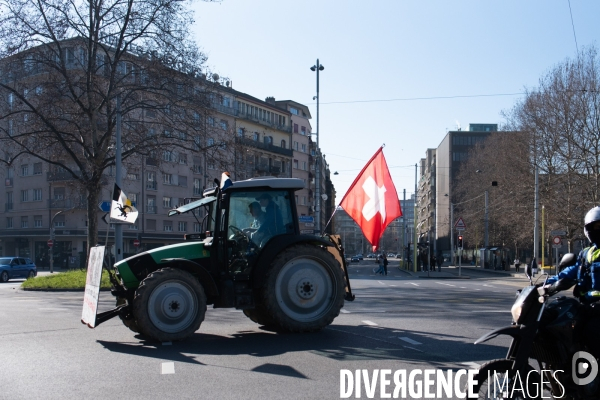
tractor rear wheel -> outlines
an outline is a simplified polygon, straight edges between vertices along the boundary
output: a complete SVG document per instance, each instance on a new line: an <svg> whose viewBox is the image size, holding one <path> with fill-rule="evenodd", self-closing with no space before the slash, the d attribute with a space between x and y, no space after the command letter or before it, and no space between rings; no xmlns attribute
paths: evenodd
<svg viewBox="0 0 600 400"><path fill-rule="evenodd" d="M133 315L137 323L140 333L152 339L163 342L182 340L190 336L197 330L204 319L206 310L206 297L202 285L188 272L182 270L170 268L164 268L149 274L141 283L135 293L133 304Z"/></svg>
<svg viewBox="0 0 600 400"><path fill-rule="evenodd" d="M244 309L243 312L249 319L256 323L260 325L267 326L273 326L275 323L274 319L269 315L266 309L263 305L258 302L255 302L256 306L252 309Z"/></svg>
<svg viewBox="0 0 600 400"><path fill-rule="evenodd" d="M263 303L268 315L272 317L277 326L283 330L294 332L303 332L320 330L330 324L339 313L344 304L345 282L341 267L332 254L323 248L307 244L299 244L287 248L276 257L267 273L265 285L263 289Z"/></svg>

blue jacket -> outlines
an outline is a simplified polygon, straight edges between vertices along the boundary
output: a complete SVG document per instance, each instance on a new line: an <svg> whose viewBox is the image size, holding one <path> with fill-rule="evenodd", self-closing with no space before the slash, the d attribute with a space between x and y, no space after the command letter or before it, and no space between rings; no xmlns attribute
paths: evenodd
<svg viewBox="0 0 600 400"><path fill-rule="evenodd" d="M552 284L561 279L565 278L577 282L576 293L592 302L600 300L600 250L595 245L585 249L580 252L574 265L566 268L558 274L548 279L547 283ZM583 263L583 268L579 268Z"/></svg>

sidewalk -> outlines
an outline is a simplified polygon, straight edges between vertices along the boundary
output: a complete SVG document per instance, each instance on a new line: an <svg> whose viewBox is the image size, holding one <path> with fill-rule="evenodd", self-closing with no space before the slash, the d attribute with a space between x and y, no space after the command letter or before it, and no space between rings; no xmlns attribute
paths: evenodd
<svg viewBox="0 0 600 400"><path fill-rule="evenodd" d="M420 278L451 279L470 279L470 276L482 275L489 275L496 276L499 278L503 277L510 278L521 278L525 280L527 279L524 272L524 268L520 268L520 272L518 274L515 270L513 266L510 271L506 271L489 269L484 269L483 268L469 265L465 266L442 266L441 272L437 272L437 270L428 272L426 271L416 271L401 269L399 265L395 267L401 272L408 275Z"/></svg>

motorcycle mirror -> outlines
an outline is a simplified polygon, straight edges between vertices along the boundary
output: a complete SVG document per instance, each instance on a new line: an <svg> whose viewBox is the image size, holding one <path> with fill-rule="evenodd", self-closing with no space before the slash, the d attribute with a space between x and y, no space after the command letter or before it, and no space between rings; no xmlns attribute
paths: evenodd
<svg viewBox="0 0 600 400"><path fill-rule="evenodd" d="M575 264L577 260L576 255L573 253L566 253L562 258L559 265L559 271L561 271L565 268L570 266L575 265Z"/></svg>

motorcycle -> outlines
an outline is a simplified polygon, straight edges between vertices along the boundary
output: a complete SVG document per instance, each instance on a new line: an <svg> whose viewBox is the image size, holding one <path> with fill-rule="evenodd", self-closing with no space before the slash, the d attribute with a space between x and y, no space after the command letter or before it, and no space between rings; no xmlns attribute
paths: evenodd
<svg viewBox="0 0 600 400"><path fill-rule="evenodd" d="M505 358L493 360L483 364L474 378L477 382L473 389L474 397L466 396L470 399L535 399L540 398L581 399L600 399L600 392L597 382L594 378L598 371L597 361L591 354L587 353L579 337L583 320L592 307L581 303L577 298L564 296L552 297L556 294L573 286L576 282L571 280L561 279L552 285L546 285L547 278L543 284L533 284L531 266L526 266L526 272L530 285L518 291L511 311L513 319L512 325L493 330L477 340L475 344L483 343L504 334L513 338ZM562 258L559 266L561 270L576 263L576 256L570 252ZM530 361L537 361L538 369L532 366Z"/></svg>

